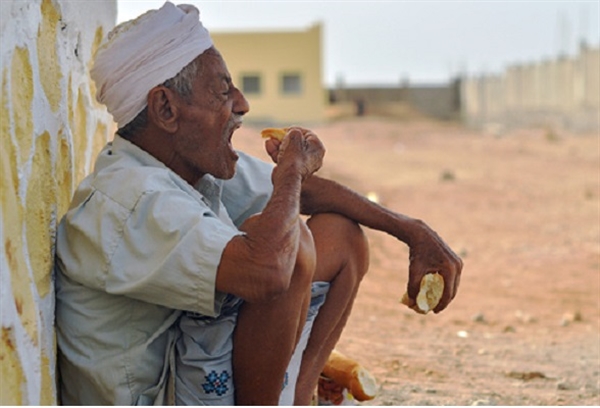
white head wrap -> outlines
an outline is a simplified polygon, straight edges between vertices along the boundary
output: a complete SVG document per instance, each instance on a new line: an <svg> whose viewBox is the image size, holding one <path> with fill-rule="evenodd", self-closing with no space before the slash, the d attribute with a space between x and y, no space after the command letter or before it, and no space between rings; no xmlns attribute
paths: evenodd
<svg viewBox="0 0 600 408"><path fill-rule="evenodd" d="M105 104L120 129L135 118L146 106L148 92L154 87L175 76L188 64L213 45L210 35L199 19L199 10L191 5L177 5L167 2L159 9L149 11L135 19L121 24L111 31L108 36L108 42L98 50L91 76L97 87L96 97L99 102Z"/></svg>

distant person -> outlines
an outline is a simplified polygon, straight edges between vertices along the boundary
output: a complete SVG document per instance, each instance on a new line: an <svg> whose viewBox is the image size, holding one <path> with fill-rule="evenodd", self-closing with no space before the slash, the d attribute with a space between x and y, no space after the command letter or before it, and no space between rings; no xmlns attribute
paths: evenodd
<svg viewBox="0 0 600 408"><path fill-rule="evenodd" d="M366 111L365 100L361 98L355 100L356 113L356 117L357 116L361 117L365 115Z"/></svg>
<svg viewBox="0 0 600 408"><path fill-rule="evenodd" d="M97 54L91 74L98 88L97 96L118 123L118 132L98 156L94 170L77 188L72 204L58 226L56 248L56 313L61 402L67 405L189 404L242 405L309 404L322 368L344 329L361 280L368 268L368 245L360 225L387 232L410 246L409 296L415 299L422 276L435 270L443 275L447 286L435 313L444 310L456 294L462 263L435 232L422 222L385 209L337 183L314 175L321 165L325 150L318 136L308 129L292 126L283 141L268 140L265 148L275 164L269 164L232 149L231 138L250 106L234 83L194 6L167 3L115 28Z"/></svg>

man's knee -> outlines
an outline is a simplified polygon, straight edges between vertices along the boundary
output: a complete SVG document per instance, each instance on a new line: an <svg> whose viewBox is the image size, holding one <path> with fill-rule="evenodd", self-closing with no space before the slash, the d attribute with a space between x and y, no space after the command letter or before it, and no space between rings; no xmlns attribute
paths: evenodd
<svg viewBox="0 0 600 408"><path fill-rule="evenodd" d="M339 268L350 265L356 278L360 281L368 269L369 257L369 247L367 238L362 229L357 223L342 215L330 213L315 214L309 219L307 223L313 235L314 240L320 264L317 269L324 269L329 270ZM318 271L318 273L327 275L327 271Z"/></svg>
<svg viewBox="0 0 600 408"><path fill-rule="evenodd" d="M303 220L299 220L300 234L299 246L294 273L297 279L301 279L306 283L310 284L312 282L314 273L316 268L316 250L315 245L311 231Z"/></svg>

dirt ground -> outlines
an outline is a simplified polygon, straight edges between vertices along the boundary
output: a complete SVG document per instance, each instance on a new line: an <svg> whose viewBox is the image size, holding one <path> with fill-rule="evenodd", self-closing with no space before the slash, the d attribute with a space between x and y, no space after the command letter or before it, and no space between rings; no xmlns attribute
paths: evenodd
<svg viewBox="0 0 600 408"><path fill-rule="evenodd" d="M347 328L337 349L359 361L375 375L381 387L378 397L362 405L600 405L600 152L598 135L575 135L548 129L513 130L500 135L468 130L455 125L359 118L313 128L328 147L322 174L346 184L364 194L376 195L382 204L394 210L423 220L439 233L465 262L459 294L449 308L440 314L418 315L399 303L407 282L407 246L382 232L366 230L371 244L371 268L361 287ZM244 127L235 134L234 145L264 158L257 128Z"/></svg>

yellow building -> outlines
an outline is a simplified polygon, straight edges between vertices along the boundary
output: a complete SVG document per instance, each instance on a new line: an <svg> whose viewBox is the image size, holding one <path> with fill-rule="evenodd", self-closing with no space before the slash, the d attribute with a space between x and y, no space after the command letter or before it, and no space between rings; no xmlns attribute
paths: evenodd
<svg viewBox="0 0 600 408"><path fill-rule="evenodd" d="M234 83L242 90L250 104L250 111L246 118L249 122L255 122L287 125L320 122L325 118L326 91L323 86L322 75L321 40L321 25L317 24L304 31L246 32L211 32L213 41L226 61Z"/></svg>

